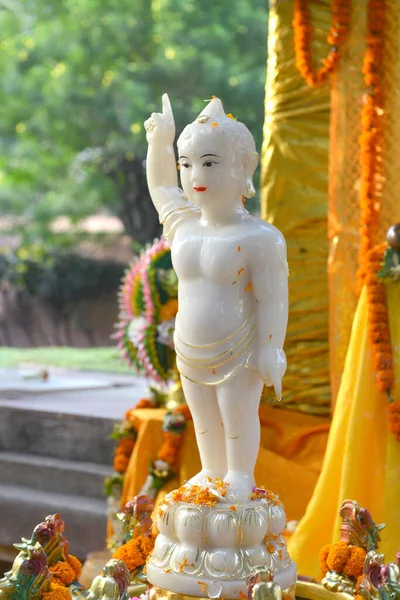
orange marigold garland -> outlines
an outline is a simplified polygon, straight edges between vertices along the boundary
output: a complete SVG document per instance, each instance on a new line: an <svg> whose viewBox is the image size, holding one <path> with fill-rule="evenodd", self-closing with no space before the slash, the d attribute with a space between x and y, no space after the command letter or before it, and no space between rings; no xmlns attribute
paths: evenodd
<svg viewBox="0 0 400 600"><path fill-rule="evenodd" d="M385 242L375 247L367 253L365 260L365 275L364 279L366 288L368 303L368 331L370 340L372 344L373 358L374 368L377 375L377 386L378 390L389 395L394 383L393 361L388 319L385 287L383 281L377 276L382 264L387 245Z"/></svg>
<svg viewBox="0 0 400 600"><path fill-rule="evenodd" d="M121 475L125 473L132 453L134 448L137 434L129 419L130 415L130 411L129 410L121 424L115 425L111 438L118 442L115 451L113 465L114 463L114 470Z"/></svg>
<svg viewBox="0 0 400 600"><path fill-rule="evenodd" d="M360 230L359 265L357 276L360 291L366 275L366 255L373 248L378 220L380 205L383 176L383 169L382 150L384 143L383 135L384 99L382 75L384 48L384 34L385 0L368 0L367 9L367 20L366 49L363 66L364 80L367 90L363 100L361 119L360 152L361 180L360 205Z"/></svg>
<svg viewBox="0 0 400 600"><path fill-rule="evenodd" d="M142 494L148 495L153 497L166 483L175 473L182 440L182 435L186 427L186 422L191 416L188 408L179 407L173 411L169 412L165 415L162 427L163 433L163 443L157 454L156 459L151 466L149 475L145 483L140 492Z"/></svg>
<svg viewBox="0 0 400 600"><path fill-rule="evenodd" d="M294 17L293 21L294 33L294 44L296 61L296 65L301 74L308 84L313 87L326 82L329 76L335 72L340 59L340 51L347 36L349 27L351 3L350 0L333 0L332 5L332 24L327 40L331 47L329 54L322 61L322 66L318 69L314 68L312 53L312 26L310 22L309 0L295 0L294 5Z"/></svg>
<svg viewBox="0 0 400 600"><path fill-rule="evenodd" d="M164 442L159 451L157 455L157 459L167 462L169 465L174 466L177 460L177 457L180 449L181 441L181 434L173 432L165 431L163 436L164 438Z"/></svg>
<svg viewBox="0 0 400 600"><path fill-rule="evenodd" d="M373 364L376 375L377 389L381 392L387 394L389 400L388 411L389 431L395 435L397 440L400 441L400 404L392 398L395 380L393 358L389 327L385 285L379 276L388 248L388 244L384 243L376 246L367 253L365 261L365 281L368 303L368 333L372 346Z"/></svg>

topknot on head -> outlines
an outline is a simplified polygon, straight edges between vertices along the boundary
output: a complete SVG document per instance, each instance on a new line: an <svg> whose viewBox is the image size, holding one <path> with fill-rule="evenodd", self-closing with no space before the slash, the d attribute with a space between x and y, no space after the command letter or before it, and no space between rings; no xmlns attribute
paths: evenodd
<svg viewBox="0 0 400 600"><path fill-rule="evenodd" d="M198 125L208 127L212 130L220 132L226 136L228 141L232 144L239 153L243 155L256 152L255 142L253 136L245 125L225 113L221 100L214 96L193 123L187 126L181 134L180 139L185 139L190 137L192 132L192 128Z"/></svg>
<svg viewBox="0 0 400 600"><path fill-rule="evenodd" d="M195 123L205 123L209 121L215 122L222 121L227 118L221 100L218 98L214 97L203 110L197 118Z"/></svg>

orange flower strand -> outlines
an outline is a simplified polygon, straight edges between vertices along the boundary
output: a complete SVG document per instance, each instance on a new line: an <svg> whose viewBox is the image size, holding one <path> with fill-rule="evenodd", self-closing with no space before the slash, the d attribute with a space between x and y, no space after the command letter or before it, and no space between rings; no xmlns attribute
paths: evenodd
<svg viewBox="0 0 400 600"><path fill-rule="evenodd" d="M162 460L166 462L171 465L173 465L176 463L181 444L181 434L165 431L164 434L164 442L157 455L157 460Z"/></svg>
<svg viewBox="0 0 400 600"><path fill-rule="evenodd" d="M117 454L114 458L114 462L113 463L114 469L117 473L124 474L126 471L129 462L129 458L124 455Z"/></svg>
<svg viewBox="0 0 400 600"><path fill-rule="evenodd" d="M310 21L309 4L309 0L295 0L294 5L294 18L293 22L294 32L294 44L296 61L296 65L301 74L308 84L313 87L326 82L330 74L336 71L340 58L340 50L347 36L349 27L350 15L350 7L351 3L347 0L333 0L332 5L332 24L327 40L331 47L331 49L327 57L322 60L322 66L318 69L314 68L311 52L312 42L312 27Z"/></svg>
<svg viewBox="0 0 400 600"><path fill-rule="evenodd" d="M367 16L366 49L363 65L364 82L368 91L363 100L361 117L360 152L360 167L361 181L360 204L360 243L358 255L359 266L357 274L359 292L363 284L367 270L367 253L373 248L378 222L383 174L382 148L383 144L383 124L384 112L382 70L384 52L385 0L368 0L367 9Z"/></svg>
<svg viewBox="0 0 400 600"><path fill-rule="evenodd" d="M122 451L126 454L129 455L131 454L135 444L135 442L133 438L124 437L119 440L118 449L118 450Z"/></svg>
<svg viewBox="0 0 400 600"><path fill-rule="evenodd" d="M372 346L373 365L376 372L377 389L381 392L390 395L394 385L394 375L393 354L390 340L389 321L387 310L386 295L385 285L378 278L377 273L384 259L385 252L388 244L384 243L376 246L367 253L365 259L365 271L364 278L368 300L368 333ZM389 410L389 430L397 435L397 431L392 431L391 414ZM370 301L372 298L380 300L375 302Z"/></svg>

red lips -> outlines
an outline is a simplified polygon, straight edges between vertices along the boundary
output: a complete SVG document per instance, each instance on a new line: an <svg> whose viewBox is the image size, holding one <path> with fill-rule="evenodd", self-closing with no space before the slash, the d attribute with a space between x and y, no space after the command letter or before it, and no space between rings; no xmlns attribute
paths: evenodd
<svg viewBox="0 0 400 600"><path fill-rule="evenodd" d="M194 191L199 192L203 192L207 190L207 187L194 187L194 189L193 187Z"/></svg>

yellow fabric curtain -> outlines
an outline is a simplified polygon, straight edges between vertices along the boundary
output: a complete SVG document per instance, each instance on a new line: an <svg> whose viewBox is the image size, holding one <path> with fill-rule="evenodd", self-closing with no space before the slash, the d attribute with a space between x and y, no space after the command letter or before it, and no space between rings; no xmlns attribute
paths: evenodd
<svg viewBox="0 0 400 600"><path fill-rule="evenodd" d="M283 406L310 413L330 414L329 360L328 355L328 283L326 266L328 254L327 225L328 190L328 164L330 97L329 85L311 90L302 78L295 65L293 41L293 2L271 2L270 6L264 136L262 156L261 193L262 217L277 226L286 237L290 272L290 290L289 323L285 348L288 359L288 370L284 380ZM326 40L331 18L331 0L321 0L309 3L315 31L313 50L316 60L320 59L330 51ZM267 401L274 403L273 394L267 391Z"/></svg>
<svg viewBox="0 0 400 600"><path fill-rule="evenodd" d="M355 316L343 375L322 470L319 480L306 512L289 544L289 552L297 564L299 573L321 578L318 559L319 551L324 544L338 541L341 520L338 515L340 505L344 499L355 499L360 505L369 509L375 522L386 522L387 528L381 533L382 541L380 551L385 552L387 560L392 560L400 544L400 444L387 429L386 397L377 391L372 359L372 351L367 332L367 299L365 289L360 298ZM400 382L400 284L390 283L388 287L388 305L391 337L394 356L396 381ZM394 394L400 394L400 384Z"/></svg>

